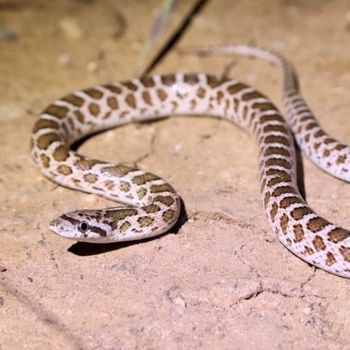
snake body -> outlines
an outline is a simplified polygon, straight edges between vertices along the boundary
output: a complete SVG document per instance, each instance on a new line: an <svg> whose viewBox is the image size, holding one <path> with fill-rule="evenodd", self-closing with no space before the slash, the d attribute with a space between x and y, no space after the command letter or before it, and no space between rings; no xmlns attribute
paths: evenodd
<svg viewBox="0 0 350 350"><path fill-rule="evenodd" d="M95 210L79 210L63 214L50 223L50 230L64 237L79 241L101 243L136 240L161 234L169 230L176 222L180 213L180 199L171 185L156 175L122 163L114 164L86 157L72 150L70 146L81 138L93 133L129 123L152 120L171 115L209 115L226 119L242 127L255 137L259 148L260 190L264 209L270 227L278 236L281 243L297 256L312 265L339 276L350 278L350 232L335 225L316 214L303 199L297 187L296 160L292 132L301 148L313 162L329 173L346 181L350 181L350 149L325 133L318 124L300 93L294 67L280 54L249 46L227 46L203 49L201 53L215 53L238 54L260 58L271 62L282 68L284 75L284 113L286 120L270 100L254 88L238 81L218 78L204 74L174 74L134 79L126 82L105 84L74 92L54 102L43 111L34 126L32 134L32 157L44 175L56 183L74 189L96 194L125 204L124 206Z"/></svg>

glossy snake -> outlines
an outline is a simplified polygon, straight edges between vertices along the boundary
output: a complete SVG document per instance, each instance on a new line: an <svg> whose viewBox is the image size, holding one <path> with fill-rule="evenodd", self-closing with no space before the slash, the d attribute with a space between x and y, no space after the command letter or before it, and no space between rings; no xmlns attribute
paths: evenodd
<svg viewBox="0 0 350 350"><path fill-rule="evenodd" d="M254 88L240 82L226 79L222 80L207 74L175 74L134 79L126 82L105 84L74 92L54 102L43 111L34 126L32 134L32 156L43 174L58 184L78 190L96 194L125 204L124 206L97 210L80 210L64 214L51 222L50 229L61 236L75 240L102 243L143 239L164 233L176 223L180 213L180 200L172 186L154 174L123 164L113 164L83 156L70 149L70 145L89 134L129 123L156 119L170 115L208 115L224 118L239 125L254 135L259 147L260 187L264 210L270 227L278 236L282 244L301 259L321 269L343 277L350 278L350 232L335 225L317 215L302 198L297 187L295 150L291 133L292 131L300 147L313 162L329 173L346 181L350 181L350 148L337 141L323 131L313 116L299 92L296 74L292 65L279 54L248 46L227 46L198 50L203 53L239 54L264 59L281 67L284 75L284 112L287 122L271 101Z"/></svg>

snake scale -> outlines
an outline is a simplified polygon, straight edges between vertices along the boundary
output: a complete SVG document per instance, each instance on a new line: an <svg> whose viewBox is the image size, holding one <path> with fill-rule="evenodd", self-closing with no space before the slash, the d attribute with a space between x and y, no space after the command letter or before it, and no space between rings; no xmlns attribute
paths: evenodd
<svg viewBox="0 0 350 350"><path fill-rule="evenodd" d="M34 126L32 134L32 157L44 175L58 184L74 189L99 195L123 203L123 206L96 210L79 210L63 214L50 223L50 230L61 236L78 241L102 243L137 240L158 235L167 231L177 222L180 212L180 199L172 186L156 175L122 163L114 164L86 157L72 150L70 146L81 138L93 133L129 123L146 121L170 115L209 115L226 119L239 125L252 134L258 142L259 158L260 190L264 209L269 225L284 246L301 259L314 266L339 276L350 278L350 232L337 226L316 214L303 199L297 187L296 160L292 132L300 147L310 159L325 171L345 181L350 181L350 148L331 137L321 128L300 93L297 76L292 64L279 53L249 46L239 45L198 49L197 52L205 54L237 54L259 58L273 63L281 68L284 76L283 96L283 116L270 100L254 88L238 81L218 78L205 74L174 74L140 78L124 82L100 85L74 92L50 104L41 114Z"/></svg>

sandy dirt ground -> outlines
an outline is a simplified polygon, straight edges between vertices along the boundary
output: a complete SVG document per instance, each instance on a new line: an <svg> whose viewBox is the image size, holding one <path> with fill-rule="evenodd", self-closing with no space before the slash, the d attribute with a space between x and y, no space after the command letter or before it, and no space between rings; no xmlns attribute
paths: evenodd
<svg viewBox="0 0 350 350"><path fill-rule="evenodd" d="M47 223L67 209L112 206L107 200L60 187L41 176L28 155L31 129L40 111L53 100L73 90L104 82L131 78L150 61L157 48L141 62L140 57L161 1L0 0L0 28L15 32L17 36L0 33L0 349L325 349L350 349L350 282L315 269L298 259L280 245L276 236L269 230L258 198L256 146L249 136L233 125L212 118L178 117L147 124L127 126L92 137L80 147L80 152L101 159L133 162L169 180L183 198L187 212L187 220L166 235L148 241L97 247L85 244L74 244L49 232ZM324 128L338 138L350 144L350 1L303 0L213 0L207 2L183 34L176 47L198 44L253 43L284 52L297 66L305 96ZM202 72L222 74L228 64L233 62L230 76L254 84L280 106L281 88L280 71L266 63L242 58L184 56L172 49L153 72ZM304 164L306 194L309 204L325 217L350 228L350 186L326 175L305 159ZM194 2L180 1L165 36L169 37Z"/></svg>

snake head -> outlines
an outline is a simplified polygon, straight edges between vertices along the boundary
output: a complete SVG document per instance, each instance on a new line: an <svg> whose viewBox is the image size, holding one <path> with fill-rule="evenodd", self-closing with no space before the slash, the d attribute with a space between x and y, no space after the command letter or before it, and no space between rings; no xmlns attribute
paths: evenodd
<svg viewBox="0 0 350 350"><path fill-rule="evenodd" d="M60 236L66 238L78 241L97 243L105 243L112 242L107 232L110 232L110 225L106 222L101 222L101 212L94 210L80 210L66 213L55 219L50 224L49 229Z"/></svg>

